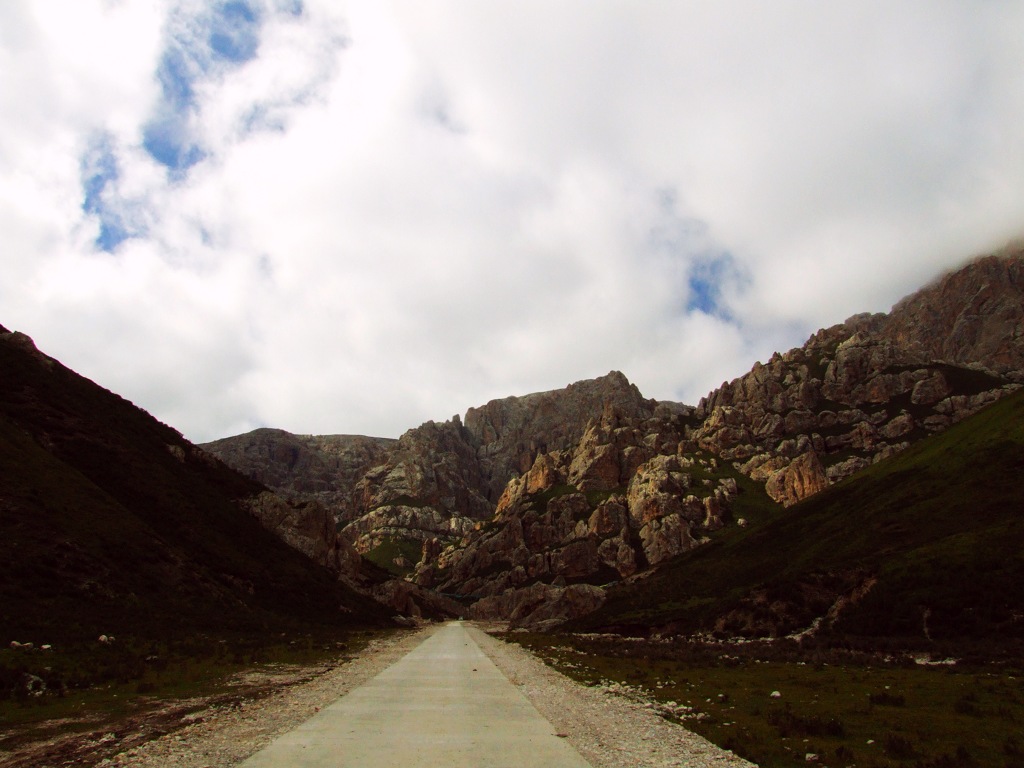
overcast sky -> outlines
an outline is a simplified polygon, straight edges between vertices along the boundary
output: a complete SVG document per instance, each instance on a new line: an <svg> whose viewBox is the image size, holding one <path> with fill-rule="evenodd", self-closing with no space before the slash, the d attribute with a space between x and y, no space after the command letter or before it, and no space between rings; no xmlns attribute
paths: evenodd
<svg viewBox="0 0 1024 768"><path fill-rule="evenodd" d="M392 437L428 419L441 420L497 397L549 389L621 369L647 396L695 403L713 387L858 311L881 311L950 267L1024 233L1024 1L787 2L371 0L4 0L0 5L0 324L29 333L43 350L201 442L267 425L302 433L359 433Z"/></svg>

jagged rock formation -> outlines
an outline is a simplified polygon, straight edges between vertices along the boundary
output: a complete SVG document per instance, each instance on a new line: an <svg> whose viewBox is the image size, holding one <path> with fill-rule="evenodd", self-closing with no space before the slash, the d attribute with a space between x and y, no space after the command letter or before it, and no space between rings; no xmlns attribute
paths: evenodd
<svg viewBox="0 0 1024 768"><path fill-rule="evenodd" d="M554 391L492 401L440 425L432 421L406 433L397 443L363 445L356 458L332 464L296 451L295 442L321 455L329 438L299 438L275 431L260 431L267 444L249 453L251 474L259 470L259 456L288 467L262 476L271 486L327 499L344 538L363 554L423 587L477 601L470 612L483 618L504 617L526 624L547 623L591 609L602 601L600 585L619 579L633 579L699 544L733 520L732 505L751 479L779 504L792 505L992 403L1024 382L1024 251L1020 247L974 262L898 303L890 314L860 315L814 334L803 346L754 365L750 372L708 394L696 407L648 400L619 372ZM236 437L207 446L228 462L238 465Z"/></svg>
<svg viewBox="0 0 1024 768"><path fill-rule="evenodd" d="M579 382L564 389L496 400L467 412L465 426L458 416L445 423L428 422L405 433L398 441L376 441L372 438L295 436L280 430L262 430L206 444L205 448L236 468L291 496L313 496L330 508L344 538L369 559L400 574L410 572L421 557L422 542L436 539L445 546L460 540L480 522L489 520L508 481L530 468L536 454L573 444L583 435L595 413L614 412L636 418L692 412L691 407L645 400L620 372L614 372L598 379Z"/></svg>
<svg viewBox="0 0 1024 768"><path fill-rule="evenodd" d="M420 584L477 600L469 612L476 618L507 618L518 624L534 626L570 618L599 607L604 594L599 585L629 577L696 546L728 520L731 501L737 494L736 471L701 451L691 453L692 444L682 439L686 428L682 417L661 415L639 420L622 416L612 407L590 425L573 448L538 454L529 472L507 484L492 520L441 551L439 541L427 546L413 578Z"/></svg>
<svg viewBox="0 0 1024 768"><path fill-rule="evenodd" d="M804 346L774 357L766 364L756 363L750 372L710 393L697 407L696 416L703 422L693 435L703 447L733 462L751 478L765 481L769 494L785 505L793 504L900 450L926 434L941 430L988 405L1019 385L1024 364L1024 250L983 258L899 302L889 315L859 315L812 336Z"/></svg>
<svg viewBox="0 0 1024 768"><path fill-rule="evenodd" d="M488 518L492 507L481 495L482 478L480 464L466 432L458 419L440 424L429 422L404 434L381 464L367 472L357 484L358 511L343 529L343 534L362 552L366 553L382 547L386 549L394 542L415 542L416 558L423 539L438 537L448 542L462 536L479 520Z"/></svg>
<svg viewBox="0 0 1024 768"><path fill-rule="evenodd" d="M268 491L264 491L239 502L243 508L260 521L263 526L315 562L326 567L351 584L360 584L363 580L361 572L361 559L352 546L337 534L333 515L317 500L288 500Z"/></svg>
<svg viewBox="0 0 1024 768"><path fill-rule="evenodd" d="M477 450L486 478L486 496L492 503L498 499L511 479L528 471L537 455L570 447L579 440L593 419L604 413L616 413L626 418L639 419L651 417L659 406L657 401L645 399L635 385L631 384L621 372L613 371L606 376L569 385L566 389L494 400L479 408L470 408L466 413L465 426ZM686 411L686 406L665 403L661 408L663 412Z"/></svg>

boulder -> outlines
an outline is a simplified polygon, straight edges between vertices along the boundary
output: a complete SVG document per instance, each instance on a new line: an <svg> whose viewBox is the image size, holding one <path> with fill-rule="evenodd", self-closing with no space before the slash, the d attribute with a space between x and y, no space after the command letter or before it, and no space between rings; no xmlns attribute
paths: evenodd
<svg viewBox="0 0 1024 768"><path fill-rule="evenodd" d="M931 405L947 397L952 391L944 375L939 371L934 371L929 377L919 381L914 386L911 393L911 402L916 405Z"/></svg>
<svg viewBox="0 0 1024 768"><path fill-rule="evenodd" d="M787 466L775 472L768 478L765 488L770 497L786 506L790 506L824 489L829 484L827 476L819 458L815 452L811 451L795 459Z"/></svg>

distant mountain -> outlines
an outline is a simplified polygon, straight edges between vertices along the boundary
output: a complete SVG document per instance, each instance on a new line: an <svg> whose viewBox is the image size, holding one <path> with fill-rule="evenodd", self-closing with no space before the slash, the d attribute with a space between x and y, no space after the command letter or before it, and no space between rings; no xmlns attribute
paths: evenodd
<svg viewBox="0 0 1024 768"><path fill-rule="evenodd" d="M496 400L442 424L430 422L407 432L399 441L330 470L327 445L338 438L299 438L275 431L260 435L267 464L238 462L253 437L228 438L206 447L253 476L288 478L275 486L293 493L300 483L314 484L335 515L343 536L369 559L412 582L465 601L471 615L545 627L601 606L609 583L646 577L682 554L782 515L781 511L894 456L1003 398L1024 382L1024 250L1018 247L968 264L900 302L888 315L860 315L814 334L803 346L755 364L749 373L719 387L695 406L648 400L619 372L550 392ZM297 440L319 456L308 459L294 449Z"/></svg>
<svg viewBox="0 0 1024 768"><path fill-rule="evenodd" d="M420 558L423 542L434 539L449 545L493 515L496 503L508 482L530 468L536 455L570 446L582 437L594 415L614 411L637 417L649 416L656 410L675 413L686 408L646 400L620 372L599 379L579 382L564 389L496 400L466 413L465 426L459 416L445 423L428 422L405 433L398 441L348 436L296 436L280 430L262 430L206 444L202 447L243 472L293 497L315 497L331 507L345 536L374 561L406 574ZM395 558L408 564L395 566Z"/></svg>
<svg viewBox="0 0 1024 768"><path fill-rule="evenodd" d="M314 498L329 506L338 519L351 519L359 507L359 499L352 497L356 484L368 470L384 462L397 441L392 439L344 435L294 435L282 430L262 428L245 434L208 443L203 448L249 477L274 489L286 496L294 498Z"/></svg>
<svg viewBox="0 0 1024 768"><path fill-rule="evenodd" d="M288 503L185 440L180 434L127 401L84 378L37 350L30 337L0 327L0 624L3 644L13 641L65 646L94 641L100 633L135 638L176 638L198 632L263 632L276 627L381 625L392 612L339 581L347 547L335 537L331 514L307 502Z"/></svg>

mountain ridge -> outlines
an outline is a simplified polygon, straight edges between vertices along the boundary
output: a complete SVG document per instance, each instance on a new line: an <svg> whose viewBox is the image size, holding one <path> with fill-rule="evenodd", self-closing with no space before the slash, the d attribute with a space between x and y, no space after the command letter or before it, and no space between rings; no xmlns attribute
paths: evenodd
<svg viewBox="0 0 1024 768"><path fill-rule="evenodd" d="M353 506L337 517L343 534L362 553L418 583L469 596L481 617L529 619L538 609L551 620L565 617L550 604L580 602L585 611L602 600L601 583L631 577L700 544L747 515L763 515L773 502L791 506L965 418L1020 386L1024 251L1020 248L976 261L940 277L897 304L889 314L861 314L813 334L804 345L755 364L750 371L712 391L695 406L646 399L620 372L545 392L496 399L443 423L428 422L403 434L382 462L356 481Z"/></svg>

